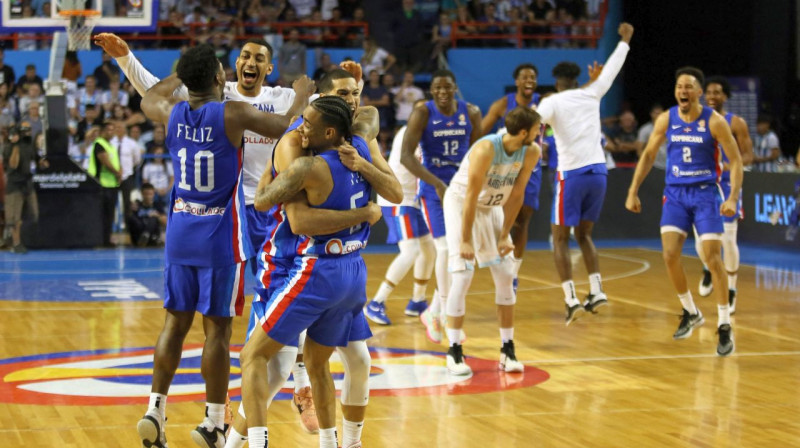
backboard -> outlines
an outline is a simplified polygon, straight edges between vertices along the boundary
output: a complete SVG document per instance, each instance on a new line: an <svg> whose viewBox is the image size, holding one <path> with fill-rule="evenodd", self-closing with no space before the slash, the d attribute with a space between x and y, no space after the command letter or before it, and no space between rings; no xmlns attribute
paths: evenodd
<svg viewBox="0 0 800 448"><path fill-rule="evenodd" d="M17 32L52 32L65 30L68 20L60 17L58 13L61 5L66 9L94 9L100 13L95 26L94 33L106 31L117 32L123 32L150 31L155 30L158 18L158 0L126 0L123 7L114 7L116 2L99 0L59 0L45 1L39 10L35 10L21 0L0 0L0 32L10 33Z"/></svg>

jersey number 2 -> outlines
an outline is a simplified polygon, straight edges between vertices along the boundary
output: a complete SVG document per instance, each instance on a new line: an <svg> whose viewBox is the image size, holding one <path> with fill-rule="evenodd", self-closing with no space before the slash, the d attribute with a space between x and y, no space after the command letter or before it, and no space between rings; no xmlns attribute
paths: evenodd
<svg viewBox="0 0 800 448"><path fill-rule="evenodd" d="M196 153L194 157L194 187L197 191L204 192L211 192L214 188L214 157L213 152L206 150L201 150ZM191 191L191 186L186 182L187 162L187 149L182 147L178 153L180 160L180 179L178 187L182 189ZM204 158L207 160L207 169L206 184L203 184L202 168L203 164L202 162Z"/></svg>
<svg viewBox="0 0 800 448"><path fill-rule="evenodd" d="M691 163L692 161L692 157L691 148L689 147L684 147L682 148L683 154L683 162L687 163Z"/></svg>

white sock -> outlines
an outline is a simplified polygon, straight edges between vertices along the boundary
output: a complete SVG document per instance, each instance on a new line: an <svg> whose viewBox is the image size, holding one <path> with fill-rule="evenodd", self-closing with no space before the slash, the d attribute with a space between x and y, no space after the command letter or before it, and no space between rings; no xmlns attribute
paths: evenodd
<svg viewBox="0 0 800 448"><path fill-rule="evenodd" d="M451 346L457 344L461 344L462 336L462 330L458 329L446 328L446 333Z"/></svg>
<svg viewBox="0 0 800 448"><path fill-rule="evenodd" d="M292 369L292 374L294 382L294 388L295 392L299 392L303 388L311 386L307 371L304 363L300 362L299 363L295 363Z"/></svg>
<svg viewBox="0 0 800 448"><path fill-rule="evenodd" d="M249 427L248 430L248 439L250 448L266 448L268 445L268 431L267 427Z"/></svg>
<svg viewBox="0 0 800 448"><path fill-rule="evenodd" d="M412 299L415 302L420 302L425 300L426 291L427 285L427 281L424 283L420 283L415 280L413 288Z"/></svg>
<svg viewBox="0 0 800 448"><path fill-rule="evenodd" d="M734 273L736 274L728 274L728 286L729 290L736 290L736 285L738 278L738 274Z"/></svg>
<svg viewBox="0 0 800 448"><path fill-rule="evenodd" d="M438 293L438 290L435 290L432 296L432 300L430 305L428 309L429 309L431 313L435 316L439 316L441 307L441 299Z"/></svg>
<svg viewBox="0 0 800 448"><path fill-rule="evenodd" d="M338 448L338 437L335 426L334 428L327 428L319 430L319 444L320 448Z"/></svg>
<svg viewBox="0 0 800 448"><path fill-rule="evenodd" d="M723 305L717 305L718 309L718 327L724 324L730 324L730 309L728 304Z"/></svg>
<svg viewBox="0 0 800 448"><path fill-rule="evenodd" d="M576 295L574 283L571 279L562 283L562 288L564 292L565 296L565 301L567 305L572 306L579 303Z"/></svg>
<svg viewBox="0 0 800 448"><path fill-rule="evenodd" d="M359 422L353 422L343 419L343 431L342 446L346 448L352 445L361 440L361 436L364 423L363 421Z"/></svg>
<svg viewBox="0 0 800 448"><path fill-rule="evenodd" d="M598 294L602 292L602 284L601 277L600 273L593 273L589 275L590 289L590 294L594 295Z"/></svg>
<svg viewBox="0 0 800 448"><path fill-rule="evenodd" d="M510 328L500 328L500 336L503 343L509 342L509 341L513 340L514 334L514 328L512 327Z"/></svg>
<svg viewBox="0 0 800 448"><path fill-rule="evenodd" d="M163 423L166 413L167 395L156 393L151 393L148 408L148 410L153 409L157 411L161 418L161 422Z"/></svg>
<svg viewBox="0 0 800 448"><path fill-rule="evenodd" d="M226 443L225 448L243 448L245 444L248 440L247 436L240 434L232 425L226 439Z"/></svg>
<svg viewBox="0 0 800 448"><path fill-rule="evenodd" d="M224 428L225 404L206 403L206 416L214 425L216 427L221 429ZM212 427L207 429L213 429Z"/></svg>
<svg viewBox="0 0 800 448"><path fill-rule="evenodd" d="M379 303L383 303L388 297L391 293L393 291L394 287L388 284L389 283L385 281L381 283L378 291L374 297L372 301Z"/></svg>
<svg viewBox="0 0 800 448"><path fill-rule="evenodd" d="M682 304L683 308L691 314L697 314L698 312L692 297L691 291L687 291L686 293L682 294L678 294L679 299Z"/></svg>

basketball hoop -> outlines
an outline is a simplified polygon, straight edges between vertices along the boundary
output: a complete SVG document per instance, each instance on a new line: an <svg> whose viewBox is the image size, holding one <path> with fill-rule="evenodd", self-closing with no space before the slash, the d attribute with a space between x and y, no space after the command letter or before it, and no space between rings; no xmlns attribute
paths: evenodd
<svg viewBox="0 0 800 448"><path fill-rule="evenodd" d="M97 20L100 16L101 12L96 10L76 9L67 9L58 11L59 16L69 21L66 27L68 36L68 49L72 51L81 50L89 50L91 47L91 34Z"/></svg>

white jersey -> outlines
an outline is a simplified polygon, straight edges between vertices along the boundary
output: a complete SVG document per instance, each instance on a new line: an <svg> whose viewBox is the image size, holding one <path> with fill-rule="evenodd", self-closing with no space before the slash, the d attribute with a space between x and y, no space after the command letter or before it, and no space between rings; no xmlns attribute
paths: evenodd
<svg viewBox="0 0 800 448"><path fill-rule="evenodd" d="M568 171L595 164L605 164L606 160L601 143L600 101L611 85L622 67L630 47L624 42L620 42L606 63L598 79L584 88L566 90L550 96L542 100L537 109L542 118L542 122L550 124L554 132L558 156L558 171Z"/></svg>
<svg viewBox="0 0 800 448"><path fill-rule="evenodd" d="M419 208L419 203L417 199L417 179L401 162L401 148L403 139L407 126L403 125L397 132L393 141L388 163L402 187L403 195L403 199L399 206L410 206ZM377 205L384 207L393 207L397 205L378 195L377 200ZM415 156L421 160L421 147L418 145L415 151Z"/></svg>
<svg viewBox="0 0 800 448"><path fill-rule="evenodd" d="M272 138L265 137L250 131L245 131L244 138L243 183L243 190L245 198L245 205L252 205L259 180L272 156L277 140ZM255 97L244 96L239 93L236 82L227 82L224 91L225 99L246 102L263 111L281 115L286 113L293 103L295 96L294 90L278 87L262 86L260 94ZM145 69L132 53L115 59L138 93L143 96L147 91L160 80ZM176 92L176 96L188 99L188 91L184 85Z"/></svg>
<svg viewBox="0 0 800 448"><path fill-rule="evenodd" d="M491 165L486 174L486 179L478 198L477 204L478 208L497 207L502 207L506 202L521 170L524 162L527 146L509 155L505 150L502 143L502 133L486 135L476 142L465 156L457 172L452 179L448 189L453 189L454 193L462 197L466 194L469 177L470 153L477 144L487 140L493 143L494 151L494 157Z"/></svg>

